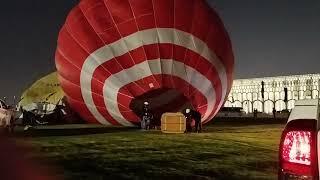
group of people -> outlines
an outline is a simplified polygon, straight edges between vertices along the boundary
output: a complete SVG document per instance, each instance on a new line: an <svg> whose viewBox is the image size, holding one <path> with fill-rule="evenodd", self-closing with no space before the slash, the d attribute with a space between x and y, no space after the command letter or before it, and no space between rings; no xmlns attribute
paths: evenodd
<svg viewBox="0 0 320 180"><path fill-rule="evenodd" d="M192 132L193 128L192 127L193 124L196 132L198 133L201 132L202 128L201 119L201 114L197 111L187 108L182 112L184 115L186 119L186 133ZM144 103L141 120L141 129L148 130L154 128L154 117L152 113L149 108L149 102L144 102Z"/></svg>

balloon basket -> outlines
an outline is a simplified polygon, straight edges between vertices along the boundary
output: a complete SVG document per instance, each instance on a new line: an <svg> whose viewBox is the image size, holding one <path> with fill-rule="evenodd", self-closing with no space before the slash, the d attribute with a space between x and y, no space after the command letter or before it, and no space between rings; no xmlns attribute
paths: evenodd
<svg viewBox="0 0 320 180"><path fill-rule="evenodd" d="M164 113L161 118L161 130L163 133L167 133L180 134L185 132L186 130L186 120L185 116L181 113Z"/></svg>

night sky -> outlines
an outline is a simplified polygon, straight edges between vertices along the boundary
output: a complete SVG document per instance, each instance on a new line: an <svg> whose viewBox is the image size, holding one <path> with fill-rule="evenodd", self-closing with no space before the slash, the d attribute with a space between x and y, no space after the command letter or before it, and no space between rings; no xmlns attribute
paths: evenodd
<svg viewBox="0 0 320 180"><path fill-rule="evenodd" d="M244 78L295 74L318 73L320 65L320 0L242 0L210 0L224 22L227 29L230 34L236 59L235 74L235 78ZM0 77L1 86L0 91L0 97L17 95L18 96L37 79L55 70L54 59L54 55L58 33L69 11L79 0L51 0L47 1L39 0L10 0L1 2L0 20L1 24L0 33L0 46L1 50L0 59L1 66Z"/></svg>

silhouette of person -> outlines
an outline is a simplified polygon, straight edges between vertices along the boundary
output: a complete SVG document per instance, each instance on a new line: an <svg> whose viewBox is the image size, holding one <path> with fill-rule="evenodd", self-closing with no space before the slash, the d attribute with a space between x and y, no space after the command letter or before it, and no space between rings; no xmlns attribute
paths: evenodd
<svg viewBox="0 0 320 180"><path fill-rule="evenodd" d="M149 109L149 104L148 102L144 102L143 113L141 123L141 129L145 129L148 130L150 129L153 118L153 116Z"/></svg>
<svg viewBox="0 0 320 180"><path fill-rule="evenodd" d="M274 107L272 112L273 114L273 118L276 119L276 109Z"/></svg>
<svg viewBox="0 0 320 180"><path fill-rule="evenodd" d="M258 113L257 109L254 109L254 116L255 120L257 117L257 113Z"/></svg>
<svg viewBox="0 0 320 180"><path fill-rule="evenodd" d="M195 120L195 132L199 133L200 132L202 131L201 116L200 112L196 111L193 110L192 113L194 114L192 115L194 120Z"/></svg>
<svg viewBox="0 0 320 180"><path fill-rule="evenodd" d="M191 111L190 109L186 109L183 113L186 118L186 133L191 132L192 132L192 124L191 126L193 118L192 117Z"/></svg>
<svg viewBox="0 0 320 180"><path fill-rule="evenodd" d="M191 132L192 130L192 122L194 119L195 123L195 132L201 132L202 128L201 119L201 115L198 111L192 110L188 108L184 112L184 114L186 118L186 130L187 132Z"/></svg>

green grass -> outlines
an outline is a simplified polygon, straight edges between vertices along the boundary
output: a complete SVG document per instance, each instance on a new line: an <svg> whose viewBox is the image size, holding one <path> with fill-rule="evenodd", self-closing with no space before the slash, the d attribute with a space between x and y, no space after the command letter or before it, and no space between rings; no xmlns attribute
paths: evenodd
<svg viewBox="0 0 320 180"><path fill-rule="evenodd" d="M35 148L35 152L29 155L35 159L45 159L53 163L59 168L58 173L68 179L276 179L277 173L277 161L279 140L283 125L264 125L234 126L220 124L214 126L206 127L205 132L200 134L164 134L155 131L147 132L133 130L90 135L39 137L27 139Z"/></svg>

